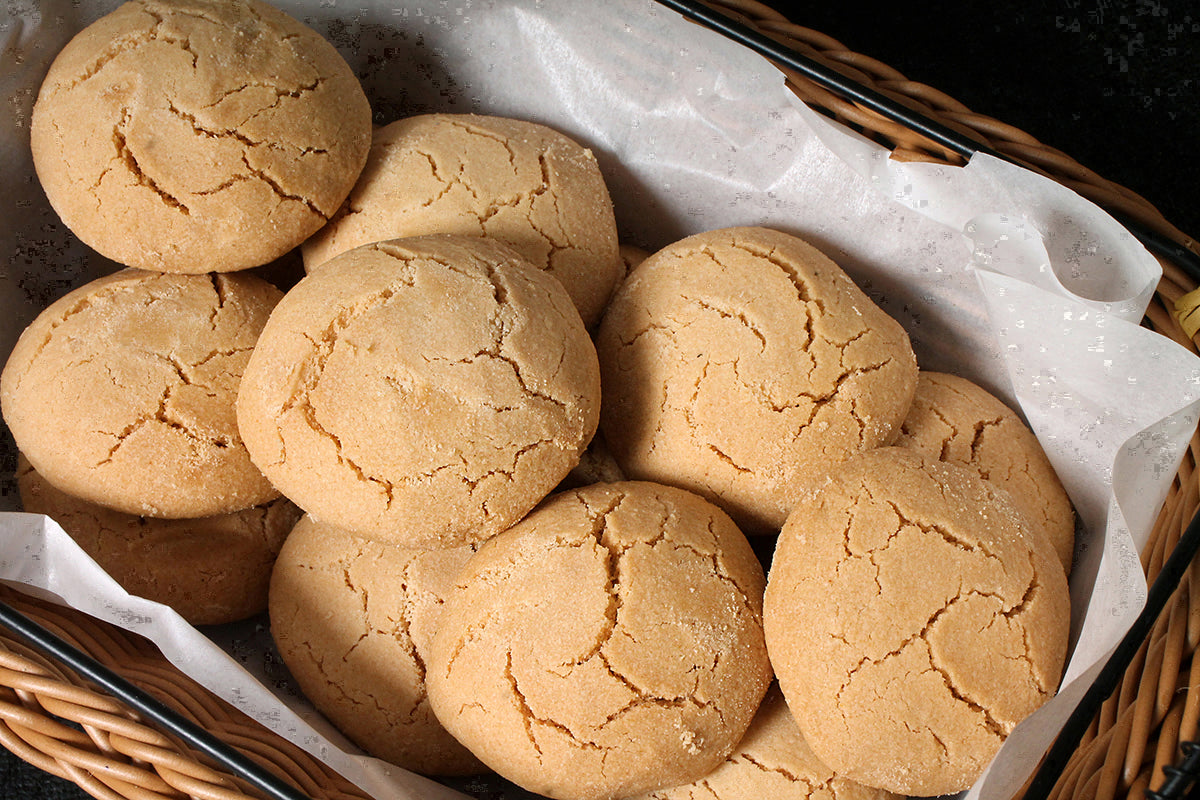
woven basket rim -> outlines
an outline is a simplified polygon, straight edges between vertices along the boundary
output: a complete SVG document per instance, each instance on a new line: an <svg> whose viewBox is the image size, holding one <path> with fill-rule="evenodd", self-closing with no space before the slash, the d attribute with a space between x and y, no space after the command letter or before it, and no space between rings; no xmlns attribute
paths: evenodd
<svg viewBox="0 0 1200 800"><path fill-rule="evenodd" d="M229 800L259 796L244 781L216 770L202 754L137 719L135 714L12 637L0 634L0 743L33 766L72 781L94 796L137 800L185 796ZM1136 796L1161 782L1183 739L1195 737L1200 726L1200 689L1200 659L1190 658L1200 641L1200 592L1190 592L1191 573L1160 619L1119 689L1101 712L1055 790L1054 798ZM1174 227L1149 201L1091 171L1066 154L1001 121L975 113L936 88L910 80L889 65L849 49L830 36L796 24L756 0L704 0L711 5L847 75L1060 182L1104 208L1129 216L1194 252L1200 253L1198 242ZM144 639L85 615L0 587L0 597L110 666L116 667L179 713L219 732L299 790L313 797L370 800L370 796L307 754L264 729L178 672ZM888 147L898 157L961 165L961 159L930 141L783 70L789 86L803 101ZM1142 559L1151 580L1200 504L1196 465L1200 450L1200 435L1195 435ZM1195 352L1198 340L1182 331L1174 304L1196 289L1195 281L1169 260L1160 259L1165 271L1145 324Z"/></svg>

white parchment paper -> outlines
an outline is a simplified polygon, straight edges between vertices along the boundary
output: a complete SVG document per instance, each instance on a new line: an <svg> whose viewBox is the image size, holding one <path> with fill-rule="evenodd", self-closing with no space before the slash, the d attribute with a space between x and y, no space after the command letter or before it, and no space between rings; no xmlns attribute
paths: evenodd
<svg viewBox="0 0 1200 800"><path fill-rule="evenodd" d="M1138 556L1200 413L1200 361L1175 344L1137 325L1159 278L1158 265L1134 239L1094 206L1050 181L993 159L978 156L965 168L893 163L883 149L803 106L784 88L780 74L755 55L647 0L516 0L389 2L374 0L280 0L278 4L329 37L361 76L381 125L403 115L433 111L488 113L534 120L557 128L593 148L609 183L623 240L652 250L694 232L733 225L766 225L806 237L836 259L878 303L908 328L922 368L958 372L1020 408L1045 447L1079 511L1080 534L1072 580L1072 656L1060 695L1018 728L970 796L1010 798L1145 600ZM154 639L171 660L214 692L326 761L378 798L436 798L461 795L358 754L288 689L261 620L198 633L166 608L127 595L82 555L56 524L39 516L0 514L0 579L21 583ZM9 109L0 119L0 162L6 190L0 202L0 352L6 353L32 316L71 287L117 268L79 245L51 212L34 177L28 143L29 110L49 62L73 33L116 6L113 0L16 0L0 11L0 89Z"/></svg>

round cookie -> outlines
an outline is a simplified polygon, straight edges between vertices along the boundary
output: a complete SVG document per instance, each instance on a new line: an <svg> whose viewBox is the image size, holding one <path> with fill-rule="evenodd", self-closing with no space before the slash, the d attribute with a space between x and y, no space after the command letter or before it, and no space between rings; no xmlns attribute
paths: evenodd
<svg viewBox="0 0 1200 800"><path fill-rule="evenodd" d="M796 725L778 687L772 687L742 740L732 754L718 767L699 781L651 793L632 800L800 800L903 800L898 795L861 785L836 774L815 757Z"/></svg>
<svg viewBox="0 0 1200 800"><path fill-rule="evenodd" d="M453 545L479 541L508 527L543 499L577 462L597 425L600 387L594 348L566 292L552 277L532 267L504 244L481 238L436 235L367 245L347 252L299 282L275 309L247 366L237 403L239 427L254 461L283 493L320 521L408 546Z"/></svg>
<svg viewBox="0 0 1200 800"><path fill-rule="evenodd" d="M235 402L241 374L263 326L282 293L265 281L247 274L177 275L127 269L86 284L54 302L22 333L0 377L0 399L4 417L21 451L46 479L68 494L133 515L188 519L228 513L269 502L279 494L252 463L236 427Z"/></svg>
<svg viewBox="0 0 1200 800"><path fill-rule="evenodd" d="M623 265L622 280L626 277L651 254L646 251L633 245L628 245L622 244L619 248L619 254Z"/></svg>
<svg viewBox="0 0 1200 800"><path fill-rule="evenodd" d="M721 510L687 491L643 482L622 482L557 494L512 528L484 543L465 568L447 602L430 650L426 680L432 706L444 726L492 769L527 789L560 800L616 799L694 780L715 768L744 735L772 677L763 644L760 617L763 572L744 536Z"/></svg>
<svg viewBox="0 0 1200 800"><path fill-rule="evenodd" d="M280 654L306 697L344 734L370 754L413 771L429 775L470 775L487 770L441 727L428 704L424 682L426 651L437 627L443 601L474 548L470 546L425 551L401 548L367 539L315 522L305 515L295 527L275 563L270 592L271 631Z"/></svg>
<svg viewBox="0 0 1200 800"><path fill-rule="evenodd" d="M597 483L611 483L627 480L609 451L602 435L597 432L581 455L579 462L568 474L556 489L562 490L579 488Z"/></svg>
<svg viewBox="0 0 1200 800"><path fill-rule="evenodd" d="M778 530L793 504L798 485L854 453L891 442L910 406L917 378L917 364L905 331L865 296L836 264L797 237L764 228L731 228L690 236L648 257L622 284L603 318L596 340L605 392L601 426L613 454L628 477L667 483L696 491L722 506L749 533Z"/></svg>
<svg viewBox="0 0 1200 800"><path fill-rule="evenodd" d="M1065 570L1069 573L1072 565L1074 546L1074 514L1070 500L1036 437L1012 409L978 385L956 375L921 371L914 400L895 445L916 449L934 458L975 467L983 477L1006 489L1030 522L1045 529Z"/></svg>
<svg viewBox="0 0 1200 800"><path fill-rule="evenodd" d="M371 142L370 108L356 77L332 45L307 26L260 0L131 0L77 34L57 56L41 88L32 114L31 141L35 168L49 200L66 225L88 245L124 265L167 272L194 273L235 270L266 263L299 244L336 212L362 169Z"/></svg>
<svg viewBox="0 0 1200 800"><path fill-rule="evenodd" d="M532 122L479 115L429 114L404 118L376 130L366 167L344 206L332 220L301 247L309 271L345 250L375 241L437 233L484 236L508 243L532 264L550 273L563 284L589 328L598 320L621 274L613 206L593 153L557 131Z"/></svg>
<svg viewBox="0 0 1200 800"><path fill-rule="evenodd" d="M1007 494L967 467L933 460L906 448L888 447L869 451L841 464L826 481L799 502L783 527L768 580L764 616L767 646L781 689L811 749L823 763L854 781L913 796L949 795L971 786L1016 724L1054 695L1063 667L1070 621L1070 604L1065 576L1050 543L1040 531L1030 528Z"/></svg>
<svg viewBox="0 0 1200 800"><path fill-rule="evenodd" d="M24 511L46 515L56 521L100 567L128 592L171 607L192 625L222 624L245 619L266 610L272 563L301 512L284 498L238 512L197 519L154 519L118 512L72 496L53 487L21 457L18 465L17 480Z"/></svg>

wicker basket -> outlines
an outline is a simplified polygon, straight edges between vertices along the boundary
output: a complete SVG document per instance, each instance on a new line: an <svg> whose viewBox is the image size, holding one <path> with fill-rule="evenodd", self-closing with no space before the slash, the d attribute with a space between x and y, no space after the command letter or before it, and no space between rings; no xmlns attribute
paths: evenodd
<svg viewBox="0 0 1200 800"><path fill-rule="evenodd" d="M242 778L223 771L192 745L141 721L138 714L14 636L0 632L0 743L30 764L75 783L96 797L142 799L188 796L225 800L262 795ZM1193 658L1200 640L1200 591L1192 591L1200 566L1193 563L1126 671L1122 683L1097 714L1052 792L1052 798L1140 798L1163 784L1165 769L1179 760L1181 742L1196 738L1200 717L1200 658ZM723 0L709 4L859 83L926 114L963 135L1056 180L1103 207L1191 251L1200 253L1196 243L1176 229L1146 200L1084 168L1068 156L1001 122L974 113L943 93L913 81L872 58L852 52L830 37L797 25L753 0ZM143 639L84 615L0 586L1 599L312 798L364 798L368 796L309 755L258 725L184 676ZM961 157L902 126L856 105L785 69L789 86L803 101L892 149L895 158L961 164ZM1153 581L1200 505L1200 487L1196 469L1200 438L1194 435L1141 559L1148 579ZM1164 275L1145 318L1145 325L1196 352L1195 328L1186 318L1194 306L1186 297L1197 285L1177 263L1161 258Z"/></svg>

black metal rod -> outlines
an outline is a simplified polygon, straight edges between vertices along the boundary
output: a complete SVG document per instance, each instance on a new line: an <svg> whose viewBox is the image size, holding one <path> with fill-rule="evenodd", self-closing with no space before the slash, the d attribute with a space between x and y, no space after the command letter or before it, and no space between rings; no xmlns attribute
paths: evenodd
<svg viewBox="0 0 1200 800"><path fill-rule="evenodd" d="M843 75L747 26L729 18L696 0L657 0L661 4L810 79L815 83L845 99L855 102L885 118L903 125L967 160L977 151L1022 167L1019 161L981 144L943 124ZM1200 255L1134 221L1115 213L1109 212L1151 252L1176 264L1200 284Z"/></svg>
<svg viewBox="0 0 1200 800"><path fill-rule="evenodd" d="M1041 800L1048 796L1101 704L1113 693L1128 666L1148 636L1156 620L1182 579L1200 546L1200 511L1192 519L1148 591L1146 604L1084 695L1052 745L1024 795L1024 800Z"/></svg>
<svg viewBox="0 0 1200 800"><path fill-rule="evenodd" d="M152 696L132 684L4 602L0 600L0 624L22 637L41 651L100 687L164 729L180 737L234 774L242 778L274 800L311 800L309 796L300 792L204 729L192 723Z"/></svg>

